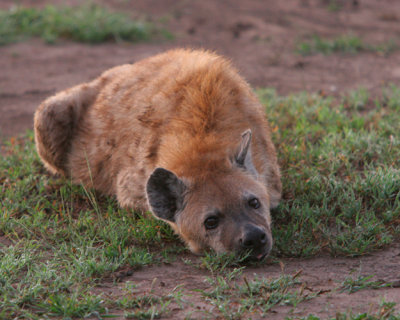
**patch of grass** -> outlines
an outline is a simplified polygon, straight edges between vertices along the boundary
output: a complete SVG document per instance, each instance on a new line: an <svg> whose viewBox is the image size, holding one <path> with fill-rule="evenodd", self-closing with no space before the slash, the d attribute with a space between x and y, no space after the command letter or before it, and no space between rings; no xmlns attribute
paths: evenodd
<svg viewBox="0 0 400 320"><path fill-rule="evenodd" d="M368 91L366 88L360 87L360 88L353 90L351 90L348 94L343 96L343 100L344 108L348 109L352 109L356 111L360 111L365 109L369 101L370 96Z"/></svg>
<svg viewBox="0 0 400 320"><path fill-rule="evenodd" d="M284 193L284 199L278 209L273 212L273 232L275 241L274 254L286 256L310 256L327 249L332 255L342 255L355 256L364 254L391 243L399 234L400 228L400 141L397 137L400 127L400 119L398 111L400 107L399 90L392 86L381 101L375 101L375 105L369 112L361 114L357 108L346 108L344 103L336 103L333 99L305 93L287 97L280 97L272 90L260 90L259 95L266 106L268 117L275 132L275 138L282 170Z"/></svg>
<svg viewBox="0 0 400 320"><path fill-rule="evenodd" d="M2 45L20 40L24 38L35 36L40 37L48 43L55 43L59 38L88 43L99 43L109 41L117 42L122 41L136 42L150 39L155 36L170 37L169 33L154 26L154 25L144 21L133 20L126 14L119 12L112 12L105 8L94 4L85 4L80 6L70 7L61 7L49 5L41 9L17 6L12 7L8 10L0 10L0 45Z"/></svg>
<svg viewBox="0 0 400 320"><path fill-rule="evenodd" d="M0 309L4 318L12 318L16 316L31 319L38 319L42 315L70 317L82 317L92 311L106 313L101 296L91 295L81 281L88 278L81 272L74 270L73 266L57 257L53 259L47 254L48 248L44 247L34 240L20 240L16 245L0 249L0 282Z"/></svg>
<svg viewBox="0 0 400 320"><path fill-rule="evenodd" d="M233 253L217 254L213 252L206 252L204 256L201 259L201 266L209 271L212 275L223 274L228 271L233 267L240 268L246 260L250 254L239 256Z"/></svg>
<svg viewBox="0 0 400 320"><path fill-rule="evenodd" d="M304 56L320 53L327 55L335 53L355 54L361 52L375 52L383 55L387 55L393 51L397 48L396 44L392 41L391 41L377 45L366 44L362 39L356 36L350 35L342 35L331 40L324 39L317 35L314 35L311 40L303 41L298 43L296 47L296 52Z"/></svg>
<svg viewBox="0 0 400 320"><path fill-rule="evenodd" d="M341 292L355 293L355 292L366 289L378 289L386 287L391 287L391 283L387 283L383 281L369 281L373 276L374 275L366 276L361 276L360 274L357 278L349 277L345 279L341 285Z"/></svg>
<svg viewBox="0 0 400 320"><path fill-rule="evenodd" d="M275 306L280 305L289 305L294 307L300 302L314 297L305 293L301 282L296 279L299 272L294 276L284 275L275 279L258 278L256 275L251 281L242 275L242 269L234 268L233 270L224 274L214 277L210 277L206 279L211 288L210 290L205 290L201 291L206 301L213 305L223 318L228 319L241 319L247 315L252 314L259 314L263 316ZM241 277L242 281L239 281Z"/></svg>
<svg viewBox="0 0 400 320"><path fill-rule="evenodd" d="M336 12L340 10L342 8L342 4L337 0L330 0L327 9L328 7L328 10L332 12Z"/></svg>
<svg viewBox="0 0 400 320"><path fill-rule="evenodd" d="M334 318L328 318L331 320L400 320L400 314L395 310L396 304L395 302L387 302L383 299L379 306L379 311L375 313L371 312L372 311L365 313L355 314L351 311L344 313L338 312ZM291 320L316 320L329 319L327 318L321 318L317 316L313 315L308 316L303 318L294 318L288 317L284 319Z"/></svg>

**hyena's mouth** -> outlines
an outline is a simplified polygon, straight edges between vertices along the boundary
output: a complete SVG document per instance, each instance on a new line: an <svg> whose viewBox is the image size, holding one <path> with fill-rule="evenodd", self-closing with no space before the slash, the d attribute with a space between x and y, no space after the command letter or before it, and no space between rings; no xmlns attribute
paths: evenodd
<svg viewBox="0 0 400 320"><path fill-rule="evenodd" d="M260 251L255 252L251 252L248 259L256 261L261 261L265 259L269 254L271 250L269 249L271 248L265 248L265 249L260 252Z"/></svg>
<svg viewBox="0 0 400 320"><path fill-rule="evenodd" d="M257 255L256 258L258 261L261 261L266 258L269 254L269 252L265 252L267 253L262 253Z"/></svg>
<svg viewBox="0 0 400 320"><path fill-rule="evenodd" d="M245 257L245 261L256 261L258 262L263 260L270 254L271 250L271 248L267 247L260 250L241 250L241 252L239 254L243 257Z"/></svg>

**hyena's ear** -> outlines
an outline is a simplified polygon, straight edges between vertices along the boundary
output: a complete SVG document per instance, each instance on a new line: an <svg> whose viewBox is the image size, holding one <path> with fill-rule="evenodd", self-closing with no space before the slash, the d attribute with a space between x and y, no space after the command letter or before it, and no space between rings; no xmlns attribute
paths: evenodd
<svg viewBox="0 0 400 320"><path fill-rule="evenodd" d="M258 174L254 166L252 161L251 148L251 142L252 134L251 129L248 129L242 133L242 139L238 149L235 155L235 161L236 165L245 169L253 174L257 176Z"/></svg>
<svg viewBox="0 0 400 320"><path fill-rule="evenodd" d="M172 222L175 222L175 216L183 207L184 194L187 188L182 180L181 180L173 173L163 168L156 168L147 180L146 190L148 201L152 211L158 218Z"/></svg>

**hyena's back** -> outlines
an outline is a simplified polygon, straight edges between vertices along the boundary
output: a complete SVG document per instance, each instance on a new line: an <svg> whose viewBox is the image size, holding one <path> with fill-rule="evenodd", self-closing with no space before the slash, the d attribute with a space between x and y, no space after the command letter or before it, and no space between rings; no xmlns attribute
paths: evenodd
<svg viewBox="0 0 400 320"><path fill-rule="evenodd" d="M274 149L262 109L248 86L225 59L204 51L175 50L142 61L132 65L125 65L111 69L93 81L64 91L46 100L39 108L35 115L35 135L39 154L50 171L72 176L74 181L86 184L108 194L116 194L121 205L147 210L144 186L147 178L156 167L164 167L183 177L198 175L212 165L213 159L225 159L237 146L238 137L249 127L253 132L252 149L254 165L270 189L271 204L278 203L280 195L280 178ZM210 154L210 162L195 162L199 154Z"/></svg>

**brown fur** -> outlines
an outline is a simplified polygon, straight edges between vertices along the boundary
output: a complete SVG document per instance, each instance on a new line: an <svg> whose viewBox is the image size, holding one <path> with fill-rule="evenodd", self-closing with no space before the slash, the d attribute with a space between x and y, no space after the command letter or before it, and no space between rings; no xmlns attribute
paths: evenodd
<svg viewBox="0 0 400 320"><path fill-rule="evenodd" d="M123 65L109 70L93 81L61 92L43 102L35 114L35 135L38 153L49 171L69 176L77 183L92 186L106 194L115 195L122 206L145 211L150 209L146 195L146 182L155 168L161 167L173 172L188 186L185 211L172 225L196 253L210 246L219 251L233 250L234 220L226 224L213 245L202 228L205 208L218 208L224 212L237 202L238 195L250 189L258 193L266 209L261 217L251 218L270 233L269 208L277 206L281 192L280 175L275 152L263 108L248 85L238 74L228 61L210 52L185 50L173 50L130 65ZM232 161L239 148L242 133L249 128L252 132L251 159L258 174L252 174L233 165Z"/></svg>

